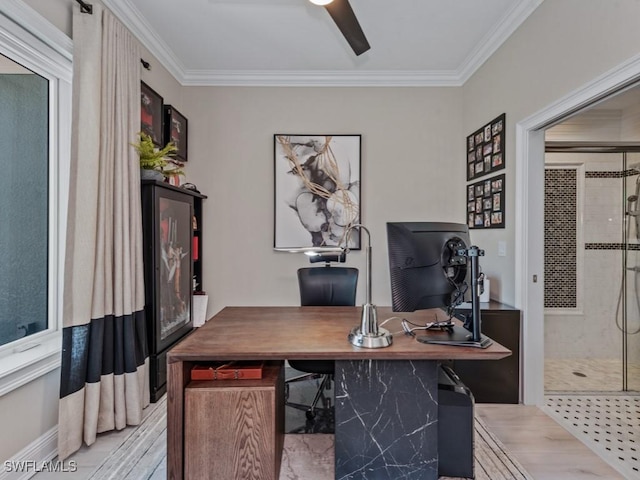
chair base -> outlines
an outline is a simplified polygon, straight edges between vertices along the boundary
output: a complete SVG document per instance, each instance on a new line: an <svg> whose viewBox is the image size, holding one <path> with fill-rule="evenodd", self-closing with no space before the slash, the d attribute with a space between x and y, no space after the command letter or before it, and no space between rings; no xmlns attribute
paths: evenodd
<svg viewBox="0 0 640 480"><path fill-rule="evenodd" d="M292 408L305 412L306 421L304 426L289 431L289 433L333 433L334 429L334 410L332 396L328 396L324 394L325 390L330 390L333 375L323 374L304 374L288 379L285 384L285 405ZM313 401L309 404L305 404L289 401L289 392L290 384L299 382L309 379L321 379L320 384L316 391Z"/></svg>

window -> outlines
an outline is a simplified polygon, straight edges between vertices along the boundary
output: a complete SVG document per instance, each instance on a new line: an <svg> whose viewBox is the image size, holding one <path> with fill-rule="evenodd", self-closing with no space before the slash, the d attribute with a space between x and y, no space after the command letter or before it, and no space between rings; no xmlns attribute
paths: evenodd
<svg viewBox="0 0 640 480"><path fill-rule="evenodd" d="M0 203L0 289L0 396L59 366L61 342L61 311L64 241L68 183L71 104L71 41L32 9L21 2L4 2L0 9L0 153Z"/></svg>
<svg viewBox="0 0 640 480"><path fill-rule="evenodd" d="M48 313L48 261L49 161L48 142L48 81L0 54L0 150L3 156L0 184L0 269L3 273L0 279L0 348L23 338L30 337L49 328Z"/></svg>

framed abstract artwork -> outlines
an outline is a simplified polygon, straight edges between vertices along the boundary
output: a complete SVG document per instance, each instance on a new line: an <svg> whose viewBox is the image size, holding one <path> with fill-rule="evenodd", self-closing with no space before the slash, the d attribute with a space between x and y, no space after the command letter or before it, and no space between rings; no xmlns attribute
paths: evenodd
<svg viewBox="0 0 640 480"><path fill-rule="evenodd" d="M305 135L275 134L274 139L274 170L275 184L274 249L327 246L344 246L346 228L361 221L361 186L360 177L361 155L361 135ZM359 229L353 229L349 237L349 248L353 250L361 249Z"/></svg>
<svg viewBox="0 0 640 480"><path fill-rule="evenodd" d="M141 81L141 132L150 136L154 144L159 147L163 147L163 98L145 83Z"/></svg>
<svg viewBox="0 0 640 480"><path fill-rule="evenodd" d="M164 143L173 142L177 149L175 155L175 159L179 162L187 162L187 150L188 144L187 140L188 128L188 120L176 109L170 105L165 105L164 109L165 113L164 126Z"/></svg>

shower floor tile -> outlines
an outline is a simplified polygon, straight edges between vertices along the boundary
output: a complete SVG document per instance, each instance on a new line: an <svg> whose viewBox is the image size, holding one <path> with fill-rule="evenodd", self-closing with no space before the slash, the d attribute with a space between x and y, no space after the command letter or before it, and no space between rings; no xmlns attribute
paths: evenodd
<svg viewBox="0 0 640 480"><path fill-rule="evenodd" d="M622 390L622 364L620 360L614 359L545 359L545 392L618 392ZM631 363L628 367L628 390L640 391L640 365Z"/></svg>
<svg viewBox="0 0 640 480"><path fill-rule="evenodd" d="M599 456L628 479L640 479L640 395L622 393L615 395L558 394L546 395L544 411Z"/></svg>

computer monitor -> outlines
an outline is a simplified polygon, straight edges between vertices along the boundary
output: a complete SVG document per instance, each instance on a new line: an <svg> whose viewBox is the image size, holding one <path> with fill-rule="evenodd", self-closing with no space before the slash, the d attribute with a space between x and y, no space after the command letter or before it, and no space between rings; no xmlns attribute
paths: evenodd
<svg viewBox="0 0 640 480"><path fill-rule="evenodd" d="M468 228L465 224L437 222L389 222L387 226L387 234L393 311L402 312L409 312L422 309L445 308L452 317L454 308L465 300L465 296L473 302L473 293L477 307L473 309L474 316L465 320L465 327L449 327L441 331L433 331L423 336L418 336L417 340L426 343L442 343L458 345L484 347L489 345L491 340L481 336L479 329L480 324L479 305L477 297L478 292L472 292L472 285L476 283L472 278L471 256L480 250L471 245Z"/></svg>

